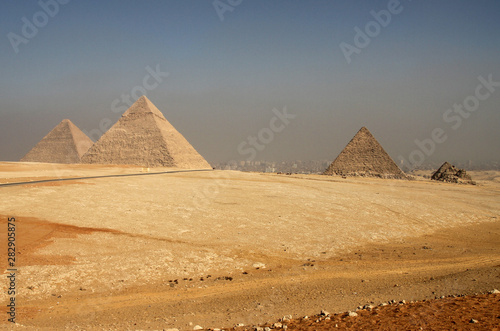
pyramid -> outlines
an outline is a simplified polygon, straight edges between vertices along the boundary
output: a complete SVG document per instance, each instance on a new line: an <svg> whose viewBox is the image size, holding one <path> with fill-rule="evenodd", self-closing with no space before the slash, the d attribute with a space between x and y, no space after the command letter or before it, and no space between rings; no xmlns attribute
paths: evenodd
<svg viewBox="0 0 500 331"><path fill-rule="evenodd" d="M68 119L64 119L39 142L19 161L24 162L36 162L59 163L80 163L82 155L87 152L89 148L93 145L93 141L86 135Z"/></svg>
<svg viewBox="0 0 500 331"><path fill-rule="evenodd" d="M166 119L154 104L146 96L141 96L122 116L88 151L82 158L82 163L111 164L124 164L151 167L174 167L188 169L211 169L210 165Z"/></svg>
<svg viewBox="0 0 500 331"><path fill-rule="evenodd" d="M442 166L432 175L431 179L434 180L446 182L456 183L471 184L475 184L470 175L467 174L465 170L459 169L447 162L444 162Z"/></svg>
<svg viewBox="0 0 500 331"><path fill-rule="evenodd" d="M323 174L328 175L355 176L370 176L386 178L390 178L407 179L406 175L396 164L379 143L366 127L362 127L333 162L330 165Z"/></svg>

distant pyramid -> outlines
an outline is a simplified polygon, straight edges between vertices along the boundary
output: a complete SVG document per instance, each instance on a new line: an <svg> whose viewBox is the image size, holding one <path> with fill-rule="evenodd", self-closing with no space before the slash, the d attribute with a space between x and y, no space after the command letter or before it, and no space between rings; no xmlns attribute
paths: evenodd
<svg viewBox="0 0 500 331"><path fill-rule="evenodd" d="M80 163L82 157L93 144L92 140L86 135L68 119L64 119L52 130L31 150L19 161L24 162L36 162L59 163Z"/></svg>
<svg viewBox="0 0 500 331"><path fill-rule="evenodd" d="M459 169L447 162L444 162L442 166L432 175L431 179L434 180L446 182L457 183L471 184L475 184L470 175L467 174L465 170Z"/></svg>
<svg viewBox="0 0 500 331"><path fill-rule="evenodd" d="M323 174L325 175L360 176L371 176L387 178L392 178L407 179L406 175L396 164L366 127L362 127L333 162L330 165Z"/></svg>
<svg viewBox="0 0 500 331"><path fill-rule="evenodd" d="M82 163L111 164L125 164L152 167L175 167L189 169L211 168L211 166L167 120L152 102L146 96L141 96L122 116L88 151L82 158Z"/></svg>

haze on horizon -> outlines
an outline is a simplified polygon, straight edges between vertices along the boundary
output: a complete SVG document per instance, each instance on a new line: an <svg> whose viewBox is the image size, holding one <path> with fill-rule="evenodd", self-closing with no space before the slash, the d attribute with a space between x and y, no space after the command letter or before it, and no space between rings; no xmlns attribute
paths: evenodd
<svg viewBox="0 0 500 331"><path fill-rule="evenodd" d="M433 138L433 151L425 154L424 163L449 161L500 162L500 20L500 3L494 0L472 1L322 1L211 0L207 1L85 1L42 0L38 2L5 2L1 12L0 139L0 161L17 161L63 119L68 118L94 140L115 122L142 91L191 144L211 163L248 159L250 154L241 152L251 146L249 137L265 137L255 156L255 160L333 160L360 128L366 126L396 162L418 151L423 154ZM272 119L285 110L293 116L282 126ZM39 24L35 31L26 26Z"/></svg>

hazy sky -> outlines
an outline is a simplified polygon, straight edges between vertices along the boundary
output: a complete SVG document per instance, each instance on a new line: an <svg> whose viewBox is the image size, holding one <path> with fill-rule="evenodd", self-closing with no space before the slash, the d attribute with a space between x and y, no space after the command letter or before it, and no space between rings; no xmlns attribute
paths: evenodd
<svg viewBox="0 0 500 331"><path fill-rule="evenodd" d="M250 159L263 160L324 159L333 160L361 126L366 126L396 161L402 156L409 162L475 161L500 160L500 1L409 1L292 1L247 0L193 1L112 1L43 0L38 1L4 1L0 13L1 42L0 47L0 160L17 161L63 119L68 118L95 140L127 107L121 96L144 92L165 116L209 162Z"/></svg>

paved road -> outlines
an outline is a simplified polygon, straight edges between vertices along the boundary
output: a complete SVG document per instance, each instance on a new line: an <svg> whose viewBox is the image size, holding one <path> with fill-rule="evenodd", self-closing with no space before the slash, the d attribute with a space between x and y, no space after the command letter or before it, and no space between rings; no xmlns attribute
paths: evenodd
<svg viewBox="0 0 500 331"><path fill-rule="evenodd" d="M156 175L174 173L189 172L210 171L214 171L211 169L195 169L191 170L176 170L159 172L149 173L141 173L123 174L109 175L97 176L81 177L63 178L59 178L43 180L22 182L6 183L0 184L0 187L12 186L32 184L40 183L53 182L75 180L96 179L101 178L124 177L133 176L137 176Z"/></svg>

